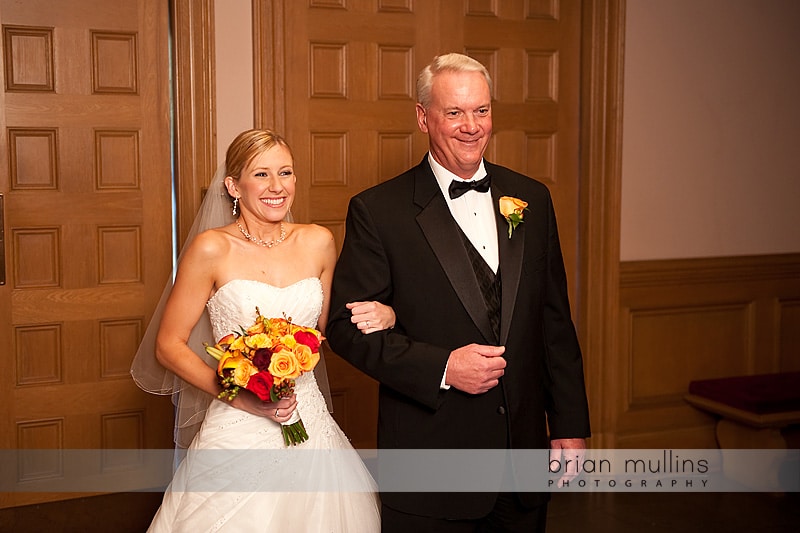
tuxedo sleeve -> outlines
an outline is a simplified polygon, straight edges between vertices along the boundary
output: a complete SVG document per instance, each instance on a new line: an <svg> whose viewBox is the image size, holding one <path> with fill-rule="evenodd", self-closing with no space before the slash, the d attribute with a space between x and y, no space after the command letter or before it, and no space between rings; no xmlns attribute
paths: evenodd
<svg viewBox="0 0 800 533"><path fill-rule="evenodd" d="M391 229L380 225L366 203L359 195L350 200L346 223L346 235L334 275L331 303L331 311L326 329L326 336L330 345L337 354L368 375L388 387L431 409L438 408L446 392L439 389L449 355L449 350L426 343L416 342L404 333L400 316L395 328L365 335L351 321L351 311L345 307L348 302L374 300L391 306L395 297L392 280L392 270L384 239L391 238Z"/></svg>
<svg viewBox="0 0 800 533"><path fill-rule="evenodd" d="M567 281L552 202L549 202L547 279L543 315L543 322L547 369L549 378L546 410L551 439L572 438L584 438L590 436L588 404L586 396L581 352L576 332L571 316L567 286Z"/></svg>

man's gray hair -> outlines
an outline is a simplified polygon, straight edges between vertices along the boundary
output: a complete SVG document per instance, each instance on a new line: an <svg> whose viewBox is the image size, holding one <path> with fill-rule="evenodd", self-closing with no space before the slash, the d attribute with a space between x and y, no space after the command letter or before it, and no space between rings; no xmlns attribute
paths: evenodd
<svg viewBox="0 0 800 533"><path fill-rule="evenodd" d="M444 71L461 72L479 72L485 77L491 95L493 88L492 81L488 71L484 65L478 61L468 56L457 53L449 53L442 55L436 56L431 63L424 68L420 73L417 80L417 100L426 110L430 102L430 96L433 79L436 75Z"/></svg>

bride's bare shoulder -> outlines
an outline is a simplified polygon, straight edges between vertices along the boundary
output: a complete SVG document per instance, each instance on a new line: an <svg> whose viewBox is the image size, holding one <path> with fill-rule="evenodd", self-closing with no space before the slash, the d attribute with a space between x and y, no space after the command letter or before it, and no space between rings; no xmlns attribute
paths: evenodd
<svg viewBox="0 0 800 533"><path fill-rule="evenodd" d="M232 239L236 237L232 234L229 225L217 228L209 229L197 235L186 250L185 255L191 255L197 257L203 257L207 258L216 257L226 253L230 250Z"/></svg>
<svg viewBox="0 0 800 533"><path fill-rule="evenodd" d="M315 224L293 224L292 229L297 232L297 241L305 246L317 248L323 248L334 244L334 238L332 232L327 228L323 226Z"/></svg>

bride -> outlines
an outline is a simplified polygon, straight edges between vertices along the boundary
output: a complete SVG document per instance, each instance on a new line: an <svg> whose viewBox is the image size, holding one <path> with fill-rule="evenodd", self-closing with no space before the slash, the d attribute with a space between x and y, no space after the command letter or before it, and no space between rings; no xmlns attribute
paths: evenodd
<svg viewBox="0 0 800 533"><path fill-rule="evenodd" d="M294 396L267 403L245 389L231 401L215 399L221 390L213 361L205 355L202 346L253 323L258 309L263 317L290 317L293 323L325 330L336 251L332 233L319 225L290 223L286 219L296 192L292 153L284 139L269 130L247 130L236 137L227 150L225 169L213 180L181 257L172 290L166 290L130 371L139 385L150 392L176 395L176 444L188 447L148 531L318 531L367 532L380 530L379 505L374 479L329 413L326 403L327 382L322 364L297 378ZM374 302L354 302L353 320L365 334L395 325L392 309ZM310 439L287 451L279 424L290 421L297 410Z"/></svg>

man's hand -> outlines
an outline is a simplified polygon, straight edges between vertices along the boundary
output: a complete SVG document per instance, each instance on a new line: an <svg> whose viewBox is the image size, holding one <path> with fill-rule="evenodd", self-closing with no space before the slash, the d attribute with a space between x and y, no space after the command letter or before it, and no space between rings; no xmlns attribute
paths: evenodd
<svg viewBox="0 0 800 533"><path fill-rule="evenodd" d="M376 301L360 301L347 303L346 306L352 313L351 320L359 329L362 333L367 334L393 328L396 321L396 317L394 311L391 307Z"/></svg>
<svg viewBox="0 0 800 533"><path fill-rule="evenodd" d="M503 346L495 346L471 344L452 351L449 357L445 380L445 384L470 394L483 394L499 384L499 378L503 376L507 361L501 357L505 350Z"/></svg>
<svg viewBox="0 0 800 533"><path fill-rule="evenodd" d="M580 474L585 455L586 445L585 439L579 438L571 439L555 439L550 442L550 461L552 466L556 460L563 469L564 473L559 479L557 487L561 488L565 483L577 478Z"/></svg>

